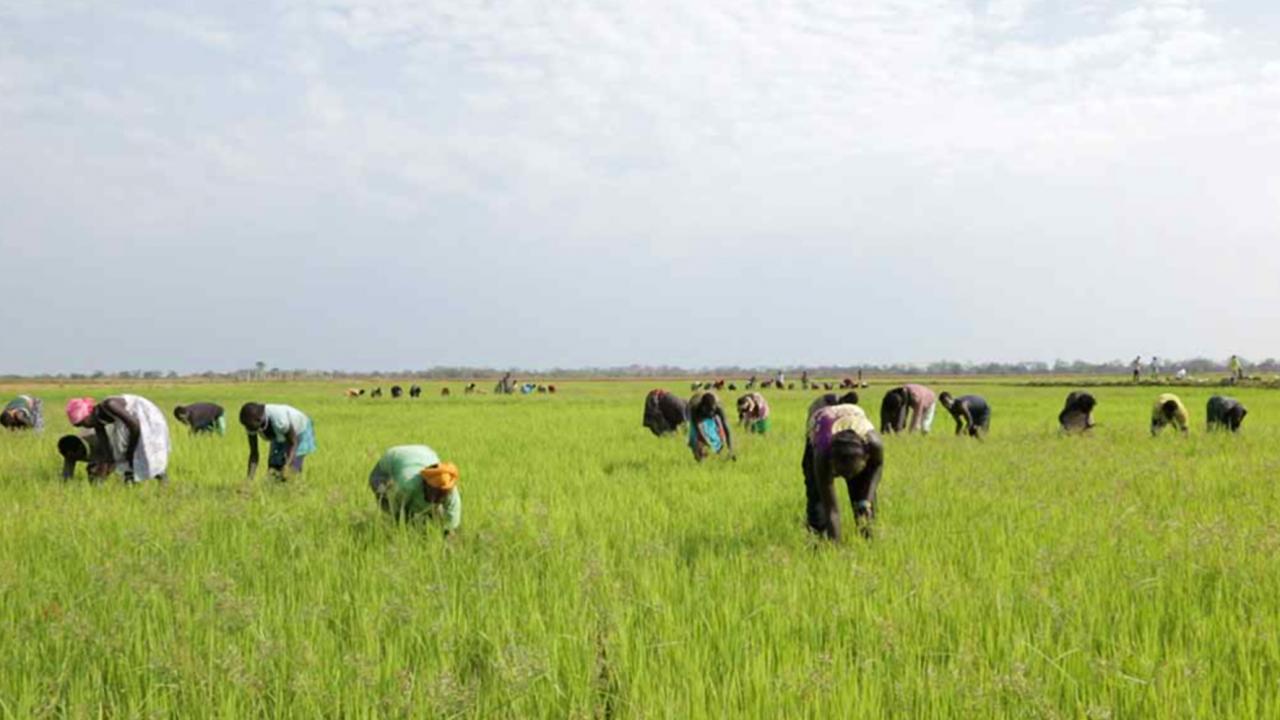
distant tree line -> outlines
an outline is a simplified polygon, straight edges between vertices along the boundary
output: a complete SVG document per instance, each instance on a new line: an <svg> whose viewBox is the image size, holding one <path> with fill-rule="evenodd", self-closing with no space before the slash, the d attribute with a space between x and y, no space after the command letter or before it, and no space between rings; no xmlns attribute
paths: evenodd
<svg viewBox="0 0 1280 720"><path fill-rule="evenodd" d="M1059 359L1051 363L1042 361L968 363L944 360L922 364L897 363L889 364L802 366L725 366L688 368L671 365L633 365L610 367L532 369L467 366L439 366L427 369L390 371L356 372L342 370L280 369L260 361L250 368L182 374L172 370L124 370L109 372L43 374L27 376L3 375L4 380L32 379L81 381L166 380L197 380L235 382L256 381L327 381L331 380L374 381L387 378L431 380L496 379L508 372L522 379L551 378L746 377L756 375L764 379L781 370L793 380L806 371L813 377L852 377L860 370L867 375L984 375L988 376L1049 375L1092 375L1125 374L1131 372L1130 361L1112 360L1104 362L1070 361ZM1191 375L1227 372L1227 361L1204 358L1183 360L1160 360L1161 374L1172 374L1184 368ZM1280 373L1280 360L1271 357L1256 363L1242 358L1247 374ZM1149 372L1149 358L1143 359L1142 373Z"/></svg>

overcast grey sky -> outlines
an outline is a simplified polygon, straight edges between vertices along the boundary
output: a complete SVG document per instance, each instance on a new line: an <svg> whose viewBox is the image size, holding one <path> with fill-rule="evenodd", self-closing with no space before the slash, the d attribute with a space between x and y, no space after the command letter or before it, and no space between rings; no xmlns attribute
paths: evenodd
<svg viewBox="0 0 1280 720"><path fill-rule="evenodd" d="M272 366L363 369L462 364L544 367L640 363L775 364L1178 356L1280 356L1280 4L1270 0L863 0L851 2L704 0L700 2L297 0L204 3L0 1L0 337L0 372L239 368L261 358Z"/></svg>

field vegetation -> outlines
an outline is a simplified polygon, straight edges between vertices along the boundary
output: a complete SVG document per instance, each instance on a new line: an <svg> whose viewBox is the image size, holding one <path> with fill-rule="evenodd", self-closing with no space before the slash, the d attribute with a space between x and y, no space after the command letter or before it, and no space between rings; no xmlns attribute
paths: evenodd
<svg viewBox="0 0 1280 720"><path fill-rule="evenodd" d="M560 382L557 395L509 396L438 396L440 382L427 383L423 399L345 399L340 384L132 385L168 412L178 403L213 400L229 408L232 431L225 437L192 437L174 423L170 484L60 482L55 440L68 429L61 403L87 388L43 387L50 427L42 434L0 434L0 715L7 717L1028 717L1280 717L1280 490L1280 394L1258 389L1234 392L1252 411L1238 437L1204 432L1204 403L1218 388L1178 388L1194 417L1191 435L1150 437L1147 424L1156 387L1098 389L1097 430L1089 437L1061 438L1054 421L1067 389L974 383L930 386L986 396L994 408L992 434L984 443L952 436L952 420L940 409L933 436L889 437L875 540L817 544L804 532L801 456L805 408L816 393L765 391L775 414L769 436L736 435L739 459L694 463L681 437L655 438L641 426L642 397L655 382ZM369 470L385 447L426 443L461 467L463 531L448 542L430 525L396 525L380 515L366 484ZM233 415L249 399L293 404L314 417L320 446L302 477L286 483L244 480L247 446ZM862 400L875 420L885 384L873 382ZM127 388L93 387L98 398Z"/></svg>

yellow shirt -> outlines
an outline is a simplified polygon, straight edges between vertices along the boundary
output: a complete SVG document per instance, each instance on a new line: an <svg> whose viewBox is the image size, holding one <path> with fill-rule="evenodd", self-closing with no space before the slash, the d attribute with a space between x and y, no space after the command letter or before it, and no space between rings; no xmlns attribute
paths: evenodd
<svg viewBox="0 0 1280 720"><path fill-rule="evenodd" d="M1171 401L1177 405L1172 422L1181 430L1186 430L1189 425L1189 417L1188 412L1179 397L1171 393L1163 393L1157 397L1153 406L1152 419L1153 424L1162 426L1166 422L1163 409L1164 404Z"/></svg>

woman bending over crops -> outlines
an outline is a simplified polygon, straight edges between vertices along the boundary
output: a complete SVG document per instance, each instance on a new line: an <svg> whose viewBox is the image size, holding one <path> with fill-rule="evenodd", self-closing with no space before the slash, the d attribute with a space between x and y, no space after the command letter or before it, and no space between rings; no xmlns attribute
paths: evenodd
<svg viewBox="0 0 1280 720"><path fill-rule="evenodd" d="M247 474L249 481L255 477L259 461L258 439L260 435L269 444L268 468L271 475L280 480L286 479L289 471L301 473L305 457L315 451L317 447L313 423L307 415L289 405L275 404L247 403L241 407L240 422L248 432L249 453Z"/></svg>
<svg viewBox="0 0 1280 720"><path fill-rule="evenodd" d="M883 461L883 447L881 439L863 410L854 404L816 406L808 419L805 450L802 463L806 486L807 504L807 522L812 531L836 541L841 539L840 514L834 488L835 477L844 478L860 531L864 537L870 537L877 486L881 476Z"/></svg>
<svg viewBox="0 0 1280 720"><path fill-rule="evenodd" d="M759 393L753 392L742 396L736 402L740 422L749 432L763 434L770 428L770 409L766 399Z"/></svg>
<svg viewBox="0 0 1280 720"><path fill-rule="evenodd" d="M925 434L930 433L936 410L936 397L932 390L920 384L907 384L889 391L882 400L881 415L881 432L920 431Z"/></svg>
<svg viewBox="0 0 1280 720"><path fill-rule="evenodd" d="M82 433L65 435L58 440L58 449L63 459L62 480L69 480L73 477L77 464L83 462L86 466L88 475L91 480L101 480L111 474L112 470L111 456L104 446L100 445L95 432L83 432Z"/></svg>
<svg viewBox="0 0 1280 720"><path fill-rule="evenodd" d="M722 407L714 392L696 392L688 402L690 425L688 443L695 459L700 462L705 458L709 450L717 454L727 447L731 459L736 459L732 443L731 432Z"/></svg>
<svg viewBox="0 0 1280 720"><path fill-rule="evenodd" d="M990 428L991 412L989 405L982 396L968 395L955 398L948 392L942 392L939 397L938 402L951 413L956 422L956 436L966 431L970 437L980 438L988 433Z"/></svg>
<svg viewBox="0 0 1280 720"><path fill-rule="evenodd" d="M1237 399L1229 397L1214 395L1208 401L1206 411L1208 430L1229 430L1237 433L1248 411Z"/></svg>
<svg viewBox="0 0 1280 720"><path fill-rule="evenodd" d="M220 435L226 435L226 421L223 407L213 403L195 403L184 406L177 406L174 410L174 416L179 422L188 426L191 433L211 433L216 432Z"/></svg>
<svg viewBox="0 0 1280 720"><path fill-rule="evenodd" d="M154 403L140 396L125 394L106 398L99 405L91 398L76 398L69 401L66 408L68 419L73 426L94 430L100 447L105 448L126 482L139 482L150 478L167 479L167 462L170 448L167 422L164 415Z"/></svg>
<svg viewBox="0 0 1280 720"><path fill-rule="evenodd" d="M681 398L663 389L654 389L647 394L644 405L643 424L648 429L657 437L677 430L686 420L687 409L686 402Z"/></svg>
<svg viewBox="0 0 1280 720"><path fill-rule="evenodd" d="M0 414L0 426L12 431L25 430L42 430L44 425L42 400L28 395L20 395L5 405Z"/></svg>
<svg viewBox="0 0 1280 720"><path fill-rule="evenodd" d="M1095 426L1091 414L1097 403L1095 398L1089 392L1079 391L1074 391L1068 394L1063 409L1057 417L1062 431L1066 433L1085 432Z"/></svg>
<svg viewBox="0 0 1280 720"><path fill-rule="evenodd" d="M1189 415L1181 400L1175 394L1165 393L1158 396L1153 406L1151 424L1151 432L1154 437L1167 425L1171 424L1177 427L1184 435L1188 433L1189 421Z"/></svg>
<svg viewBox="0 0 1280 720"><path fill-rule="evenodd" d="M458 468L451 463L441 462L438 456L431 448L424 445L406 445L394 447L386 451L370 473L369 482L382 510L401 520L406 520L421 516L432 518L438 517L442 520L446 538L458 530L461 521L462 503L457 485L459 478Z"/></svg>

